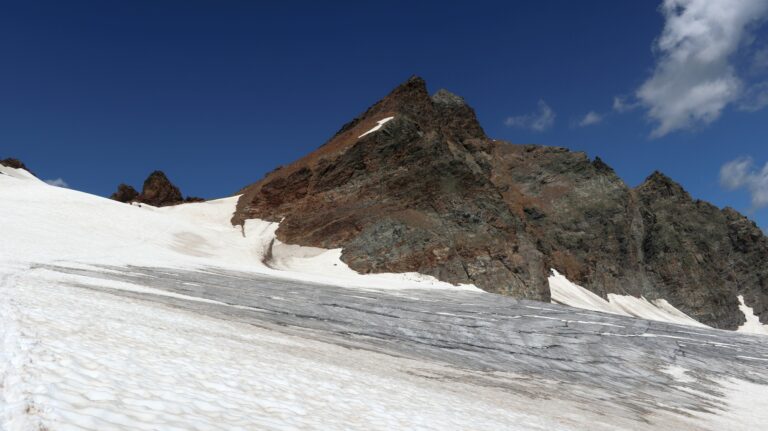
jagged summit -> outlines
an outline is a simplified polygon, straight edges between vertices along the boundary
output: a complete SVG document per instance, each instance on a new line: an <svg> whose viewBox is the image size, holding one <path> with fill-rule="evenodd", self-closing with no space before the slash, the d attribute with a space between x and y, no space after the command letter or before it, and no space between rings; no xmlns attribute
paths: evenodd
<svg viewBox="0 0 768 431"><path fill-rule="evenodd" d="M466 104L465 100L461 97L449 91L444 89L440 89L431 97L433 102L439 104L459 106L467 105Z"/></svg>
<svg viewBox="0 0 768 431"><path fill-rule="evenodd" d="M462 98L442 89L430 97L424 79L411 77L346 125L319 149L243 189L232 222L239 225L252 218L281 222L276 237L284 243L342 249L342 260L358 272L420 272L454 283L472 283L485 290L525 298L550 301L547 277L552 269L603 297L613 292L669 301L673 306L704 323L733 330L745 320L739 309L738 294L768 323L768 240L731 213L692 198L681 186L657 171L635 190L628 187L604 161L562 148L512 144L487 138L472 109Z"/></svg>
<svg viewBox="0 0 768 431"><path fill-rule="evenodd" d="M474 110L466 104L462 98L451 93L446 90L440 90L431 97L428 92L426 82L420 77L414 75L394 89L387 95L354 119L343 126L324 146L336 148L342 148L353 143L361 135L377 125L378 121L391 117L399 117L404 118L418 126L419 130L424 133L433 132L440 130L451 135L456 139L476 138L483 139L485 135L476 117Z"/></svg>
<svg viewBox="0 0 768 431"><path fill-rule="evenodd" d="M687 199L690 199L690 195L686 192L682 186L663 173L657 170L652 173L641 185L637 187L637 190L645 194L652 194L656 196L671 197L675 196Z"/></svg>

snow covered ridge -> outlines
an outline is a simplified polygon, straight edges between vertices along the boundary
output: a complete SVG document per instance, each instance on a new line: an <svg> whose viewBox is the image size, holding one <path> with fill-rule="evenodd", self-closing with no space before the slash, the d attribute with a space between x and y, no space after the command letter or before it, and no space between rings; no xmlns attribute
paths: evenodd
<svg viewBox="0 0 768 431"><path fill-rule="evenodd" d="M42 181L24 169L17 169L5 166L0 163L0 175L3 175L23 180L28 180L40 182L42 183Z"/></svg>
<svg viewBox="0 0 768 431"><path fill-rule="evenodd" d="M229 221L239 196L205 202L158 208L147 205L132 206L89 194L50 186L23 171L2 167L0 178L0 227L4 239L0 244L0 264L61 263L87 263L92 264L153 266L161 262L166 266L186 268L220 267L312 282L368 288L436 288L479 291L471 285L456 286L416 273L362 275L352 270L340 260L341 249L329 250L285 245L274 239L278 224L259 220L249 220L242 229L231 225Z"/></svg>

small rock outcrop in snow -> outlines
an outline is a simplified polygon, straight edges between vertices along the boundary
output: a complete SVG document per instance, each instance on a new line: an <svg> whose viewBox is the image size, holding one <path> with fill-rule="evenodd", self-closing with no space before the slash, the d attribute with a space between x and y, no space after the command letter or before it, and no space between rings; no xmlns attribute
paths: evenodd
<svg viewBox="0 0 768 431"><path fill-rule="evenodd" d="M118 187L117 191L110 196L110 199L125 203L133 202L138 198L139 194L133 187L127 184L121 183Z"/></svg>
<svg viewBox="0 0 768 431"><path fill-rule="evenodd" d="M14 158L8 158L4 159L0 159L0 165L11 168L18 169L22 169L34 175L25 165L22 161Z"/></svg>
<svg viewBox="0 0 768 431"><path fill-rule="evenodd" d="M138 193L132 186L123 183L119 185L117 191L110 196L110 199L125 203L134 202L143 203L157 207L161 207L193 202L203 202L203 198L189 196L184 198L179 188L172 183L162 171L153 171L143 183L142 193Z"/></svg>
<svg viewBox="0 0 768 431"><path fill-rule="evenodd" d="M153 171L144 182L142 192L139 197L139 201L145 203L158 207L178 204L183 202L183 197L179 188L170 182L166 175L161 171Z"/></svg>

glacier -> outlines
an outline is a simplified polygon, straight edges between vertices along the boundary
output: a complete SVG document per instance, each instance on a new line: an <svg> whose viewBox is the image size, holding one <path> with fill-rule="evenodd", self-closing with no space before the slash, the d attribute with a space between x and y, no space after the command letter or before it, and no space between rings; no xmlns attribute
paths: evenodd
<svg viewBox="0 0 768 431"><path fill-rule="evenodd" d="M275 239L276 223L249 219L242 229L228 223L237 197L164 208L127 205L77 191L48 186L22 170L1 167L0 182L0 430L34 430L403 429L426 430L504 429L515 430L711 430L756 428L768 422L768 344L764 336L709 329L667 305L636 298L593 298L555 272L550 280L556 304L523 301L482 292L470 285L454 286L420 274L357 274L340 261L340 251L285 245ZM760 324L751 320L752 332L759 332Z"/></svg>

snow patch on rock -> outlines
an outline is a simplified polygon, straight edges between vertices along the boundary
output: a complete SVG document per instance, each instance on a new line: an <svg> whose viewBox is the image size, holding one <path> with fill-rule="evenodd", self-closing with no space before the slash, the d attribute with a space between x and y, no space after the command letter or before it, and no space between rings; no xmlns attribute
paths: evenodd
<svg viewBox="0 0 768 431"><path fill-rule="evenodd" d="M363 137L369 134L379 130L385 124L394 118L394 116L390 117L388 117L378 121L376 126L364 133L359 136L358 139Z"/></svg>
<svg viewBox="0 0 768 431"><path fill-rule="evenodd" d="M556 270L552 269L552 275L548 278L552 302L579 308L646 319L702 327L707 327L674 307L663 299L649 301L643 297L638 298L628 295L608 294L608 301L592 292L570 281Z"/></svg>
<svg viewBox="0 0 768 431"><path fill-rule="evenodd" d="M746 319L745 323L736 330L739 332L749 333L751 334L768 335L768 325L762 324L759 319L759 317L754 314L753 309L745 304L743 296L739 294L738 298L740 305L739 307Z"/></svg>

